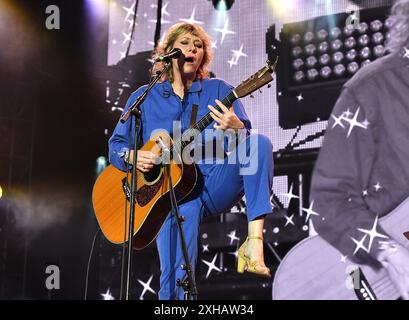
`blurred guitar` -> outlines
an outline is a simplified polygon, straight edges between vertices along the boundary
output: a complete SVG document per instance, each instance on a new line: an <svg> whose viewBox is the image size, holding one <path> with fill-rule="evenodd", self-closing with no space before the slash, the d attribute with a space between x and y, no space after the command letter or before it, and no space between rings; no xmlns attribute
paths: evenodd
<svg viewBox="0 0 409 320"><path fill-rule="evenodd" d="M128 241L128 233L125 229L125 221L129 222L131 174L126 180L126 174L110 164L98 177L93 188L92 200L96 218L103 233L108 240L114 243L119 244ZM142 249L149 245L156 237L166 217L171 209L171 205L168 193L169 189L168 175L163 166L157 165L148 173L137 172L137 185L135 195L135 218L133 243L135 249ZM159 132L144 145L141 150L150 151L159 157L162 156L163 144L169 147L171 151L178 150L182 154L184 148L192 142L196 136L208 126L213 120L209 112L190 129L186 130L179 141L173 141L166 132ZM194 188L197 178L197 172L194 164L184 164L171 158L170 165L170 172L176 196L178 202L187 196ZM221 102L226 105L230 105L237 99L248 95L273 80L272 74L277 63L278 58L273 64L268 64L229 93ZM223 112L220 107L214 106L219 112ZM125 219L125 206L126 208L126 220Z"/></svg>
<svg viewBox="0 0 409 320"><path fill-rule="evenodd" d="M319 236L315 236L303 240L291 249L283 259L275 275L273 286L273 300L280 300L284 299L297 300L397 300L400 295L388 275L387 271L383 268L376 270L366 265L359 265L349 260L341 261L341 253ZM409 197L389 214L379 219L379 223L390 236L404 246L409 246Z"/></svg>

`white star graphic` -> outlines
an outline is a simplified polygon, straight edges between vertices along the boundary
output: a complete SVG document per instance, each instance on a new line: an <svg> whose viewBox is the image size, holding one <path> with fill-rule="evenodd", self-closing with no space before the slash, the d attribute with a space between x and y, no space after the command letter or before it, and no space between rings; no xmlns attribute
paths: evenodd
<svg viewBox="0 0 409 320"><path fill-rule="evenodd" d="M235 257L237 261L238 255L238 248L236 251L232 252L227 252L227 253L235 256Z"/></svg>
<svg viewBox="0 0 409 320"><path fill-rule="evenodd" d="M126 11L126 16L124 20L125 21L127 21L129 17L134 15L135 11L135 7L136 1L135 1L130 8L125 7L121 7Z"/></svg>
<svg viewBox="0 0 409 320"><path fill-rule="evenodd" d="M285 227L289 224L295 225L293 221L294 214L289 217L286 215L284 216L286 220L286 222L284 226Z"/></svg>
<svg viewBox="0 0 409 320"><path fill-rule="evenodd" d="M370 123L368 120L368 119L365 118L364 122L361 123L365 126L366 129L369 125Z"/></svg>
<svg viewBox="0 0 409 320"><path fill-rule="evenodd" d="M344 120L348 122L350 126L347 135L348 138L351 133L352 131L355 126L360 127L366 129L367 129L367 127L361 123L357 121L357 119L360 109L360 107L359 106L356 112L355 111L354 117L350 119L348 118L344 118Z"/></svg>
<svg viewBox="0 0 409 320"><path fill-rule="evenodd" d="M169 4L169 2L167 2L163 7L162 5L161 14L161 24L168 24L172 22L170 21L165 19L163 15L170 16L169 12L167 12L167 7ZM156 19L150 19L147 21L154 23L158 22L157 21ZM157 6L158 5L154 6L157 7Z"/></svg>
<svg viewBox="0 0 409 320"><path fill-rule="evenodd" d="M108 288L106 293L102 294L100 294L103 298L103 300L114 300L114 297L111 295L110 288Z"/></svg>
<svg viewBox="0 0 409 320"><path fill-rule="evenodd" d="M238 61L240 57L247 57L247 54L243 53L243 43L242 43L239 49L240 50L231 50L233 53L236 60L237 61Z"/></svg>
<svg viewBox="0 0 409 320"><path fill-rule="evenodd" d="M128 24L128 30L132 28L134 22L132 17L132 19L130 21L129 19L124 22L127 22ZM139 23L135 22L135 26L139 25L137 24Z"/></svg>
<svg viewBox="0 0 409 320"><path fill-rule="evenodd" d="M195 15L195 9L194 7L191 15L188 19L179 19L179 20L187 23L196 24L205 24L202 22L197 20L196 21L194 17Z"/></svg>
<svg viewBox="0 0 409 320"><path fill-rule="evenodd" d="M347 257L348 256L341 255L341 257L340 262L344 262L345 264Z"/></svg>
<svg viewBox="0 0 409 320"><path fill-rule="evenodd" d="M404 58L408 58L409 60L409 49L405 47L405 49L404 47L405 52L403 56Z"/></svg>
<svg viewBox="0 0 409 320"><path fill-rule="evenodd" d="M115 107L115 106L111 108L111 111L113 111L117 110L121 112L123 112L123 108L119 107Z"/></svg>
<svg viewBox="0 0 409 320"><path fill-rule="evenodd" d="M121 59L125 58L126 54L126 49L125 51L121 52L123 51L120 51L120 59Z"/></svg>
<svg viewBox="0 0 409 320"><path fill-rule="evenodd" d="M235 240L239 241L241 239L237 237L236 236L236 230L231 231L229 234L226 235L230 238L230 245L232 245L232 244Z"/></svg>
<svg viewBox="0 0 409 320"><path fill-rule="evenodd" d="M205 244L207 245L202 245L203 249L202 252L209 252L209 247L208 249L209 245L210 244Z"/></svg>
<svg viewBox="0 0 409 320"><path fill-rule="evenodd" d="M163 15L170 16L169 12L167 12L167 8L169 4L169 2L166 3L166 4L162 6L161 13Z"/></svg>
<svg viewBox="0 0 409 320"><path fill-rule="evenodd" d="M302 208L302 211L304 211L308 214L307 215L305 220L306 224L311 215L315 215L318 216L320 215L316 212L315 212L312 210L314 201L311 201L310 205L308 209Z"/></svg>
<svg viewBox="0 0 409 320"><path fill-rule="evenodd" d="M362 194L364 195L362 196L367 196L368 195L368 191L367 190L363 190Z"/></svg>
<svg viewBox="0 0 409 320"><path fill-rule="evenodd" d="M370 237L368 247L368 251L370 251L374 238L378 237L383 238L388 238L388 237L384 235L377 232L376 229L378 221L378 216L376 216L372 229L365 229L357 228L357 230L362 232L369 236Z"/></svg>
<svg viewBox="0 0 409 320"><path fill-rule="evenodd" d="M292 193L293 185L294 184L291 184L290 189L288 193L284 193L280 194L288 198L290 202L293 198L297 199L300 198Z"/></svg>
<svg viewBox="0 0 409 320"><path fill-rule="evenodd" d="M217 49L217 40L213 42L212 40L211 44L211 48L213 48Z"/></svg>
<svg viewBox="0 0 409 320"><path fill-rule="evenodd" d="M304 100L304 98L301 92L297 97L296 95L296 97L298 101L299 102L303 100Z"/></svg>
<svg viewBox="0 0 409 320"><path fill-rule="evenodd" d="M342 114L343 117L350 118L348 117L352 116L352 112L350 112L349 107L346 112L345 110Z"/></svg>
<svg viewBox="0 0 409 320"><path fill-rule="evenodd" d="M374 187L376 192L378 192L382 187L380 184L380 182L377 182L376 186L375 184Z"/></svg>
<svg viewBox="0 0 409 320"><path fill-rule="evenodd" d="M151 275L148 281L145 283L139 279L137 279L139 283L143 286L143 290L141 294L139 299L142 300L144 299L144 296L146 291L150 291L151 293L156 294L156 293L150 286L151 280L152 282L153 275Z"/></svg>
<svg viewBox="0 0 409 320"><path fill-rule="evenodd" d="M361 249L368 253L369 252L367 248L365 248L363 244L366 239L367 235L363 235L365 236L359 241L351 237L351 241L352 239L353 241L356 245L356 247L353 253L353 255L355 255L357 251Z"/></svg>
<svg viewBox="0 0 409 320"><path fill-rule="evenodd" d="M227 34L234 34L237 32L234 32L228 29L228 19L226 19L223 29L217 28L213 29L216 31L222 33L221 44L224 42L224 39Z"/></svg>
<svg viewBox="0 0 409 320"><path fill-rule="evenodd" d="M227 61L228 64L229 62L230 68L234 65L237 65L238 64L237 61L234 60L234 57L232 57L231 60Z"/></svg>
<svg viewBox="0 0 409 320"><path fill-rule="evenodd" d="M340 126L343 128L344 128L344 124L343 126L342 121L344 119L343 115L342 115L337 118L336 116L332 115L331 115L335 122L334 123L332 127L332 129L337 126L339 125Z"/></svg>
<svg viewBox="0 0 409 320"><path fill-rule="evenodd" d="M127 33L122 32L122 33L124 37L124 41L121 43L124 44L127 42L131 41L131 34L132 34L131 32L127 34Z"/></svg>
<svg viewBox="0 0 409 320"><path fill-rule="evenodd" d="M215 262L218 254L216 253L211 263L207 261L202 259L201 261L207 265L209 267L206 275L206 279L208 278L212 270L215 270L219 272L222 272L222 270L215 266Z"/></svg>

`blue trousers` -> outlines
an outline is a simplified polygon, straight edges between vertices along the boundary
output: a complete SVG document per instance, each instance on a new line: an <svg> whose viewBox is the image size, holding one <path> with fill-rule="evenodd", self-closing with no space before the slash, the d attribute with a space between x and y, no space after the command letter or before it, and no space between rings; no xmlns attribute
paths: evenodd
<svg viewBox="0 0 409 320"><path fill-rule="evenodd" d="M270 199L273 175L272 145L269 139L262 135L252 135L244 142L246 147L238 148L225 158L223 164L215 164L203 179L203 187L199 195L193 199L180 205L179 210L180 215L186 218L182 225L193 275L194 276L198 253L198 246L199 226L203 218L210 215L219 214L227 211L239 201L245 193L247 209L247 220L251 221L262 215L271 213L272 209ZM159 295L159 300L176 299L183 299L183 289L176 286L176 279L185 279L186 273L181 267L184 262L179 235L174 216L170 213L164 223L156 240L161 266L160 288ZM251 158L249 162L252 168L238 160L241 156L237 149L245 150L246 157ZM252 139L257 139L256 143L247 143Z"/></svg>

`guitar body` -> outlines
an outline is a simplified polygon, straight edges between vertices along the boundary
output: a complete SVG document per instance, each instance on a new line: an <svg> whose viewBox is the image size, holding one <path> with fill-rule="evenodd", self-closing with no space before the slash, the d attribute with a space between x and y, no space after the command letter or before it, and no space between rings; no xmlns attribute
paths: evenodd
<svg viewBox="0 0 409 320"><path fill-rule="evenodd" d="M125 231L125 221L129 221L131 173L126 180L126 173L116 168L112 165L108 165L98 177L94 186L92 196L94 211L101 230L107 239L113 243L119 244L128 241L128 227ZM171 203L169 197L169 181L166 169L161 166L157 166L147 174L137 171L137 183L135 199L134 244L134 249L142 249L149 245L156 237L168 214L171 209ZM178 202L187 196L194 188L197 178L197 172L194 164L189 165L171 160L170 169L175 194ZM139 150L150 151L161 157L161 149L155 140L159 137L170 147L173 141L166 132L159 132Z"/></svg>
<svg viewBox="0 0 409 320"><path fill-rule="evenodd" d="M400 296L384 268L376 270L366 265L359 265L347 259L343 263L341 260L342 254L319 236L315 236L303 240L291 249L283 259L276 273L273 284L273 299L278 300L354 300L359 299L353 287L349 289L347 283L351 279L349 275L354 265L360 268L370 287L375 298L381 300L396 300ZM402 245L408 246L409 216L409 197L393 211L378 221L389 235ZM358 285L363 284L360 278Z"/></svg>

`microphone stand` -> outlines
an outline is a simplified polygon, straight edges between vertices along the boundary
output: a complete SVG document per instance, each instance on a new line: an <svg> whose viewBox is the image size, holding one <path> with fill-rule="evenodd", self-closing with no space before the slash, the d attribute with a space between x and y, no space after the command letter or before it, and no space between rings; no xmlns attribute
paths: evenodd
<svg viewBox="0 0 409 320"><path fill-rule="evenodd" d="M170 155L170 151L168 147L159 138L159 142L165 155L162 159L163 159L166 166L169 183L169 194L172 208L172 212L175 218L181 242L182 250L183 255L185 263L181 266L183 270L185 270L187 277L185 280L177 279L176 286L184 288L184 300L190 300L189 297L191 296L193 300L197 300L198 293L196 283L194 278L192 274L192 270L190 262L185 239L182 227L182 222L186 221L184 216L180 216L172 181L171 172Z"/></svg>
<svg viewBox="0 0 409 320"><path fill-rule="evenodd" d="M137 166L136 168L137 160L137 151L139 143L139 133L141 113L140 105L141 105L152 88L170 67L172 61L168 61L164 64L164 68L160 71L157 71L155 76L150 81L149 85L145 90L130 107L127 112L122 115L119 122L123 123L127 121L132 114L135 118L134 139L134 155L132 163L130 198L129 232L128 233L127 270L126 279L126 294L125 299L129 301L130 291L130 283L132 271L133 243L135 212L135 194L136 188Z"/></svg>

